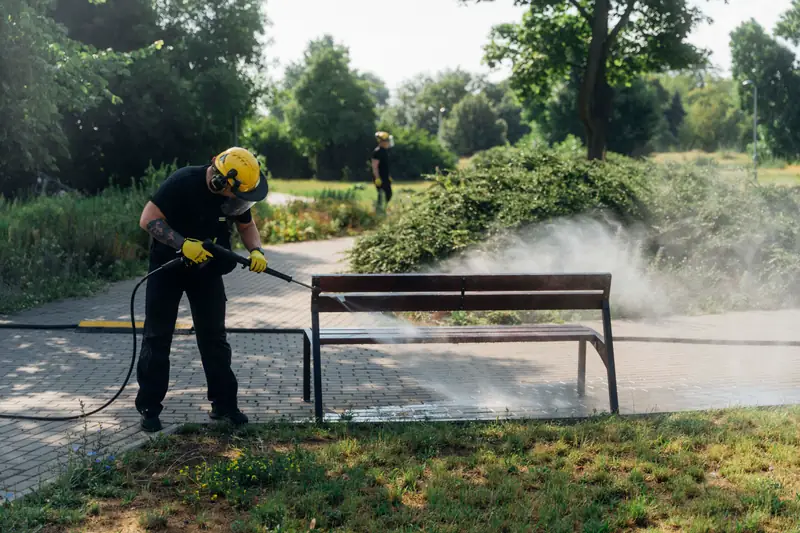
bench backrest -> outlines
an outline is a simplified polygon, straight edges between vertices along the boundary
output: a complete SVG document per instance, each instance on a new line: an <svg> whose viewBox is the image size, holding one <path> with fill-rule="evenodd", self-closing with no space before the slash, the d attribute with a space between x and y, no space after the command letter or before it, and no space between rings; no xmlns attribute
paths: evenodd
<svg viewBox="0 0 800 533"><path fill-rule="evenodd" d="M610 273L593 273L589 274L525 274L501 275L409 274L370 274L314 275L311 284L320 290L312 295L312 309L322 313L335 312L474 311L525 310L579 310L602 309L608 302L611 280Z"/></svg>

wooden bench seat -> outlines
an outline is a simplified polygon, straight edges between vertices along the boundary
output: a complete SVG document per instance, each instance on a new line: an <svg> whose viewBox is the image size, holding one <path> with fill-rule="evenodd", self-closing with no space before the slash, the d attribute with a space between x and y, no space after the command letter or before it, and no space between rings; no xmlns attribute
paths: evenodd
<svg viewBox="0 0 800 533"><path fill-rule="evenodd" d="M404 274L400 275L344 275L314 276L311 283L317 290L312 296L312 328L305 330L304 345L303 395L306 402L310 402L312 357L314 372L315 413L318 420L323 418L322 392L321 345L510 343L523 342L579 342L577 391L581 395L585 394L586 346L588 342L595 348L607 369L611 412L618 413L618 405L609 301L611 274L507 275L475 276ZM604 336L591 328L577 324L552 325L421 327L338 328L319 328L319 314L335 312L438 311L477 310L562 310L567 309L597 309L603 312Z"/></svg>

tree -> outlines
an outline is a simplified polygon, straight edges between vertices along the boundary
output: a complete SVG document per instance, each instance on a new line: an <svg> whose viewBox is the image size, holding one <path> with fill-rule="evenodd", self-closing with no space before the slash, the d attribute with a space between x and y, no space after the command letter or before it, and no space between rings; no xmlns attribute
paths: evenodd
<svg viewBox="0 0 800 533"><path fill-rule="evenodd" d="M788 40L796 46L800 45L800 0L792 0L791 6L781 17L775 29L775 34Z"/></svg>
<svg viewBox="0 0 800 533"><path fill-rule="evenodd" d="M686 102L687 106L687 114L680 135L682 147L690 150L697 149L712 152L719 149L742 148L743 128L747 128L747 116L738 107L735 96L733 81L718 79L708 81L704 87L696 88L689 92Z"/></svg>
<svg viewBox="0 0 800 533"><path fill-rule="evenodd" d="M613 111L608 128L609 134L608 149L616 153L633 156L646 155L655 149L656 141L661 131L667 128L664 113L668 100L667 94L656 80L646 80L639 77L628 86L614 87ZM578 84L570 84L547 106L547 111L541 123L542 129L551 144L563 142L570 135L580 137L583 132L583 126L576 113Z"/></svg>
<svg viewBox="0 0 800 533"><path fill-rule="evenodd" d="M373 73L367 72L359 75L359 79L366 83L370 94L375 102L376 106L381 109L387 107L390 96L390 92L385 83L382 79Z"/></svg>
<svg viewBox="0 0 800 533"><path fill-rule="evenodd" d="M305 54L304 70L292 91L292 99L287 108L287 120L294 133L303 138L319 179L339 179L366 172L369 149L372 145L376 116L373 100L366 82L362 81L350 67L349 51L345 47L335 44L330 37L311 42Z"/></svg>
<svg viewBox="0 0 800 533"><path fill-rule="evenodd" d="M642 73L671 69L679 69L704 63L708 53L685 42L687 36L698 23L706 19L697 8L689 7L688 0L660 0L656 2L640 0L515 0L519 4L529 4L530 8L520 24L507 24L495 27L492 32L492 41L486 48L486 58L490 66L510 59L513 67L512 84L524 96L547 100L572 71L580 72L577 109L584 131L589 159L603 159L608 141L609 125L613 112L613 85L626 84Z"/></svg>
<svg viewBox="0 0 800 533"><path fill-rule="evenodd" d="M671 100L670 105L664 112L665 119L667 123L668 130L673 139L677 140L678 138L679 132L686 116L686 112L682 102L681 96L679 92L675 91Z"/></svg>
<svg viewBox="0 0 800 533"><path fill-rule="evenodd" d="M397 121L401 126L412 126L423 129L434 135L438 134L440 117L445 118L459 102L467 95L477 92L480 87L479 81L469 73L459 69L442 71L434 77L420 75L402 84L398 91L399 104L394 114ZM445 112L440 112L443 107Z"/></svg>
<svg viewBox="0 0 800 533"><path fill-rule="evenodd" d="M133 59L143 57L153 52L158 46L153 45L129 54L117 54L107 51L102 52L69 38L65 28L49 16L50 1L45 0L3 0L3 14L0 18L0 69L4 78L0 85L0 143L0 189L5 195L34 184L35 173L42 171L55 171L57 158L66 155L68 142L60 123L65 113L90 109L108 100L118 100L109 87L108 78L116 73L123 72Z"/></svg>
<svg viewBox="0 0 800 533"><path fill-rule="evenodd" d="M507 127L505 123L498 115L485 94L468 95L457 104L443 126L443 137L448 146L457 154L461 156L470 156L479 151L505 144Z"/></svg>
<svg viewBox="0 0 800 533"><path fill-rule="evenodd" d="M292 137L287 124L273 117L267 117L251 121L246 124L243 133L243 145L258 155L262 157L266 169L272 177L290 179L310 179L314 175L307 159Z"/></svg>
<svg viewBox="0 0 800 533"><path fill-rule="evenodd" d="M260 4L249 0L162 0L156 4L148 0L109 0L104 4L84 7L75 0L61 0L54 13L62 18L70 33L96 44L123 49L144 40L163 39L166 44L160 53L131 63L127 72L109 77L109 86L122 100L114 105L107 103L90 110L79 109L68 115L63 126L69 139L69 156L58 161L62 176L74 186L89 190L101 189L113 178L124 184L141 175L150 163L157 166L163 163L191 164L209 160L209 154L220 151L234 143L234 120L242 121L253 109L261 88L252 70L262 68L261 45L266 19Z"/></svg>
<svg viewBox="0 0 800 533"><path fill-rule="evenodd" d="M490 83L486 82L483 87L482 91L492 103L500 118L506 122L507 128L507 138L509 143L514 144L531 131L530 127L523 119L523 108L519 100L511 88L508 80L498 83Z"/></svg>
<svg viewBox="0 0 800 533"><path fill-rule="evenodd" d="M749 111L752 107L754 92L752 86L743 86L741 82L748 80L754 81L758 87L760 123L770 149L777 155L791 159L800 158L800 112L797 108L796 103L800 97L800 77L795 67L795 54L771 36L755 21L752 20L741 25L731 33L732 74L737 83L742 110ZM798 8L796 1L793 8L783 18L778 27L790 40L799 36L789 33L794 28L795 14Z"/></svg>

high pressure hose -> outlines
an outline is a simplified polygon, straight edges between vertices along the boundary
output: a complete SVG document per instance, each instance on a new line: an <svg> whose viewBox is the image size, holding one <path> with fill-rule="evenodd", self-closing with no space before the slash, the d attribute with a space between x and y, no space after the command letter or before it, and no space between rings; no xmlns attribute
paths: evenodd
<svg viewBox="0 0 800 533"><path fill-rule="evenodd" d="M61 417L0 414L0 419L6 419L36 421L68 421L77 420L91 416L105 409L118 399L128 384L134 369L137 353L137 335L135 317L135 297L140 286L152 276L160 272L183 266L185 262L183 256L170 261L148 273L137 283L132 292L130 302L130 311L133 340L133 350L128 371L123 383L114 396L101 406L89 412L76 415ZM204 248L215 256L220 257L227 257L236 261L244 267L249 267L250 260L207 240L204 244ZM267 267L265 273L291 283L294 283L314 291L311 286L295 280L292 277ZM37 329L59 329L59 327L44 326Z"/></svg>
<svg viewBox="0 0 800 533"><path fill-rule="evenodd" d="M127 386L134 369L137 353L136 325L134 311L135 296L140 286L150 277L160 272L181 266L185 264L183 257L179 257L146 274L137 284L131 294L130 306L131 324L133 335L133 351L129 368L123 383L115 395L99 408L83 414L63 417L55 417L0 414L0 419L7 419L37 421L68 421L82 419L93 415L105 409L118 399ZM741 341L735 340L650 337L617 337L615 341L622 342L667 343L741 346L773 346L796 347L800 346L800 341L769 341L761 340ZM206 239L203 245L206 250L216 257L226 257L240 264L244 267L250 267L250 259L235 253ZM75 325L32 325L0 324L0 329L18 329L57 330L74 329ZM287 282L296 284L312 291L320 290L294 279L290 276L267 267L264 273L283 280Z"/></svg>
<svg viewBox="0 0 800 533"><path fill-rule="evenodd" d="M124 381L116 394L103 405L95 410L77 415L62 417L37 416L0 414L0 419L8 419L38 421L69 421L81 419L95 414L103 410L112 404L122 393L125 389L131 377L135 364L137 352L137 338L134 308L136 294L139 288L148 278L157 273L183 265L183 258L177 258L161 266L146 274L137 284L134 288L131 295L130 305L131 323L133 335L133 351L129 368Z"/></svg>

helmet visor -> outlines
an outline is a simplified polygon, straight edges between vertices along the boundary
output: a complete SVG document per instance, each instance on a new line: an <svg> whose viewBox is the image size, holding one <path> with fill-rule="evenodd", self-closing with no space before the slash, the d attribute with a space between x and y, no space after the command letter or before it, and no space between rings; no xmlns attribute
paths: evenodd
<svg viewBox="0 0 800 533"><path fill-rule="evenodd" d="M221 209L223 214L228 217L234 217L239 216L247 212L256 202L242 199L237 197L227 198L225 202L222 204Z"/></svg>

